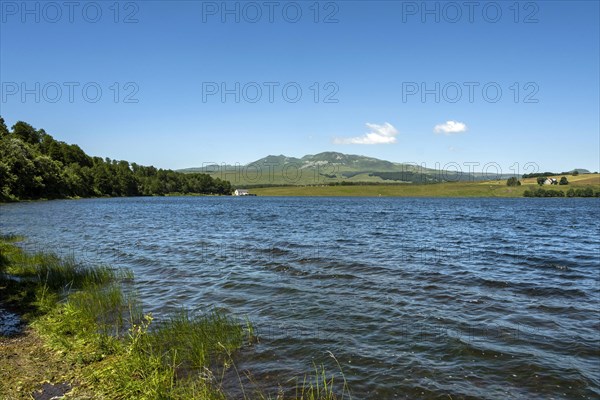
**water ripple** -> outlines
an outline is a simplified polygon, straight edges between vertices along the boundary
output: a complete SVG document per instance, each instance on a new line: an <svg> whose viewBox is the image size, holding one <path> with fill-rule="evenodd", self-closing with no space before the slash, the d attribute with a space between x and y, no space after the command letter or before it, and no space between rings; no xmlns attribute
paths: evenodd
<svg viewBox="0 0 600 400"><path fill-rule="evenodd" d="M202 311L215 307L254 321L260 343L235 355L238 368L252 374L273 397L289 377L308 373L314 364L323 364L331 371L338 369L326 351L333 352L341 364L356 399L401 398L526 399L591 399L600 397L600 209L598 199L436 199L336 198L250 198L239 201L229 198L166 198L97 199L0 205L2 232L28 236L23 246L30 250L55 250L86 262L99 262L132 268L146 309L160 317L183 306ZM225 388L236 397L235 384Z"/></svg>

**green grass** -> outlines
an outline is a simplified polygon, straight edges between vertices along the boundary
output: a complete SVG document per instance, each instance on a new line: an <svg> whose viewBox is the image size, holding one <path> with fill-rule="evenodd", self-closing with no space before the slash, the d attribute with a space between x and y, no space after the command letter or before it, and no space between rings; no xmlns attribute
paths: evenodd
<svg viewBox="0 0 600 400"><path fill-rule="evenodd" d="M61 258L51 253L44 253L28 254L13 243L24 239L17 237L12 237L1 236L0 241L0 259L1 271L7 276L2 276L0 280L5 304L16 306L22 310L27 311L25 316L30 318L29 311L33 316L48 311L53 307L70 292L118 281L133 279L130 271L118 270L105 266L87 266L77 263L71 258Z"/></svg>
<svg viewBox="0 0 600 400"><path fill-rule="evenodd" d="M323 364L319 365L313 364L313 368L311 372L307 373L300 378L296 377L289 379L285 388L280 385L276 400L292 399L299 400L337 400L352 399L350 390L341 366L338 361L332 353L328 351L329 356L334 360L339 373L328 373ZM254 391L250 390L243 391L242 395L244 400L256 399L261 400L274 400L272 396L265 393L259 389ZM246 371L245 376L255 388L261 385ZM236 370L239 379L239 371ZM284 389L288 389L287 393Z"/></svg>
<svg viewBox="0 0 600 400"><path fill-rule="evenodd" d="M45 253L27 254L13 243L19 239L7 237L0 241L0 257L5 273L1 290L5 305L19 309L51 350L63 354L68 364L77 365L80 370L80 380L102 398L137 399L171 398L176 399L201 399L224 398L211 380L200 379L197 371L205 372L212 363L228 359L231 353L243 345L245 336L245 324L215 312L196 316L182 312L150 328L151 316L144 316L136 294L125 291L123 283L133 278L130 272L117 270L104 266L84 266L71 259Z"/></svg>
<svg viewBox="0 0 600 400"><path fill-rule="evenodd" d="M191 315L188 311L182 310L167 320L159 323L148 337L145 343L145 350L149 353L167 355L167 363L177 363L182 369L198 369L210 366L211 357L229 354L236 349L241 347L245 342L251 342L253 338L244 332L244 328L239 322L216 311L213 311L203 315Z"/></svg>
<svg viewBox="0 0 600 400"><path fill-rule="evenodd" d="M534 189L538 187L534 179L524 179L522 186L508 187L505 180L473 182L454 182L430 184L367 185L305 186L294 186L255 188L250 192L261 196L353 196L376 197L380 196L389 197L523 197L523 192L528 189ZM559 189L566 191L570 188L592 187L594 191L600 191L600 174L587 174L576 176L567 176L571 184L563 186L552 186L552 188Z"/></svg>
<svg viewBox="0 0 600 400"><path fill-rule="evenodd" d="M328 351L329 356L334 360L337 366L341 380L339 384L336 380L336 375L328 375L323 365L319 366L315 365L312 373L304 376L302 383L296 385L296 389L295 398L305 400L335 400L348 398L352 399L346 379L341 366L336 358L332 353ZM341 386L341 391L337 388Z"/></svg>
<svg viewBox="0 0 600 400"><path fill-rule="evenodd" d="M220 386L226 370L234 368L239 377L234 361L235 352L243 346L250 345L256 340L251 322L237 320L215 310L204 314L194 314L183 310L161 321L153 321L152 315L145 315L135 293L128 289L127 284L133 277L130 272L117 270L104 266L93 267L80 265L73 260L46 253L28 254L14 244L23 238L0 236L0 265L4 274L0 275L0 292L3 306L19 311L40 339L25 340L34 343L34 348L19 348L18 342L10 345L18 349L18 353L43 354L43 362L38 355L32 359L23 354L13 368L0 368L0 398L27 397L40 382L30 377L45 376L55 380L57 375L66 376L75 387L70 395L75 398L86 397L113 399L226 399ZM314 374L305 377L296 388L294 399L306 400L351 398L344 378L340 394L335 389L334 375L328 377L323 367L315 367ZM259 392L243 398L270 399L267 395ZM41 363L48 372L39 371ZM11 363L12 357L6 357L7 362Z"/></svg>

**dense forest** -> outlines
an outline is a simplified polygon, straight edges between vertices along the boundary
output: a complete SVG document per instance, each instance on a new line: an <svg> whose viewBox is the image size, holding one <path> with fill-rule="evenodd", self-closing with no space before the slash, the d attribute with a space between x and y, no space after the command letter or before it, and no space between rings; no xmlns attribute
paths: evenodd
<svg viewBox="0 0 600 400"><path fill-rule="evenodd" d="M9 131L3 118L0 116L0 201L13 201L27 199L51 199L72 197L127 196L140 196L163 195L172 193L229 195L233 191L230 182L199 173L187 174L132 163L89 156L79 146L58 141L41 129L37 130L28 123L19 121Z"/></svg>

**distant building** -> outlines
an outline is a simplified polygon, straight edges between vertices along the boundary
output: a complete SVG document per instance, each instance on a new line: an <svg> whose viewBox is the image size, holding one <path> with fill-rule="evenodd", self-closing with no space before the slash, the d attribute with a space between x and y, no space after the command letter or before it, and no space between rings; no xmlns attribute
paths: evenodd
<svg viewBox="0 0 600 400"><path fill-rule="evenodd" d="M234 196L249 196L250 194L248 190L242 189L236 189L234 192Z"/></svg>
<svg viewBox="0 0 600 400"><path fill-rule="evenodd" d="M557 179L553 178L548 178L544 181L544 185L557 185L558 183Z"/></svg>

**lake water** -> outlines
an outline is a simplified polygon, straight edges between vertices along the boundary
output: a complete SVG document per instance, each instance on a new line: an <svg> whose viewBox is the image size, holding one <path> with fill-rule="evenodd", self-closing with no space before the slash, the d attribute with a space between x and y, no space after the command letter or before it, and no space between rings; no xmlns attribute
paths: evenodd
<svg viewBox="0 0 600 400"><path fill-rule="evenodd" d="M135 283L147 310L159 318L183 306L200 311L218 307L240 317L247 316L255 325L261 342L235 356L239 370L249 370L269 393L276 394L276 383L309 371L314 363L334 372L338 369L328 351L340 362L355 399L421 398L558 399L600 398L600 199L485 199L169 197L77 200L13 204L0 206L0 231L28 236L24 247L71 253L81 261L102 262L131 268L137 277Z"/></svg>

